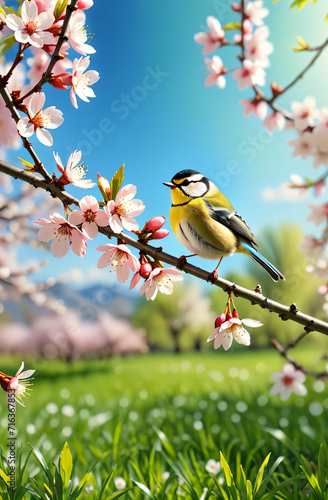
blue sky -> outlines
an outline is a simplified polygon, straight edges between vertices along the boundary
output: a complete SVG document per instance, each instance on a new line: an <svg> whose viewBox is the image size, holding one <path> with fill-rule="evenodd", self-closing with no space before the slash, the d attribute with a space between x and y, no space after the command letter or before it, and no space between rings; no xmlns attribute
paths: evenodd
<svg viewBox="0 0 328 500"><path fill-rule="evenodd" d="M117 0L95 2L95 6L87 12L87 24L93 36L90 42L97 51L91 58L90 68L99 71L101 80L93 87L97 97L89 103L79 102L79 109L75 110L70 103L68 92L47 89L47 105L55 105L64 112L65 123L53 133L54 150L34 142L36 149L50 172L55 172L52 150L58 152L65 163L73 149L81 149L91 178L96 181L97 172L110 178L122 163L126 163L125 182L138 185L138 195L146 205L146 211L139 218L141 224L155 214L169 216L170 192L161 182L170 180L175 173L185 168L198 170L215 182L245 219L259 240L262 229L268 226L275 228L283 223L298 224L309 230L313 228L305 222L308 211L305 202L269 201L263 199L263 190L269 187L275 189L288 180L291 172L316 178L323 170L314 171L311 162L292 157L292 148L285 143L294 133L276 132L270 136L255 117L245 118L239 101L253 95L250 90L238 91L235 80L228 75L226 89L205 88L203 83L207 73L201 52L202 47L194 42L193 35L205 28L208 14L218 17L222 25L238 19L224 0L172 0ZM296 45L296 35L300 35L313 45L319 44L325 37L328 24L323 22L325 11L320 2L314 9L308 6L299 13L288 8L289 2L285 0L273 4L267 0L265 4L271 11L267 19L275 49L266 82L273 80L283 85L288 83L307 62L310 55L292 52L291 46ZM300 84L283 97L280 103L290 108L291 100L303 100L308 94L315 95L319 107L326 105L328 54L324 54L319 62ZM91 242L83 261L71 253L60 261L49 256L50 265L38 274L41 279L66 273L72 268L81 268L85 277L89 268L95 268L99 254L92 249L106 241L101 237L95 242ZM218 52L227 68L237 67L236 49L228 47ZM172 233L163 243L166 251L179 256L185 252ZM222 276L236 266L245 266L247 260L243 255L226 260L221 267ZM68 191L79 197L89 193L98 196L97 188L85 192L69 186ZM212 271L213 263L196 260L192 262ZM17 152L8 154L8 159L16 163ZM103 269L103 275L106 280L109 274Z"/></svg>

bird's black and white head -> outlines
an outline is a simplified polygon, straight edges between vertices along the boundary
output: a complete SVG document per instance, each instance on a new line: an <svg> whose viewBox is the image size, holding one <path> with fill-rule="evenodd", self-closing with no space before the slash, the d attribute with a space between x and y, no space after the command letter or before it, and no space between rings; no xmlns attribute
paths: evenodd
<svg viewBox="0 0 328 500"><path fill-rule="evenodd" d="M175 175L169 183L163 183L172 189L172 197L173 203L181 203L183 202L181 198L197 198L202 197L206 195L210 188L210 181L200 173L194 170L185 169L179 172Z"/></svg>

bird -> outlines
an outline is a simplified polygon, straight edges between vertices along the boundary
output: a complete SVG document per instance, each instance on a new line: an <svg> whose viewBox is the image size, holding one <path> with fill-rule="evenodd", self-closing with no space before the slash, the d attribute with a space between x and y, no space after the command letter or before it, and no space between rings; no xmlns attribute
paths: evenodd
<svg viewBox="0 0 328 500"><path fill-rule="evenodd" d="M246 254L258 263L269 275L275 282L286 279L282 273L262 255L258 251L259 246L256 242L253 234L244 220L234 209L229 201L209 179L197 171L189 169L179 171L170 181L162 184L171 188L172 205L170 211L170 221L173 231L178 239L192 254L187 257L198 256L205 259L220 260L212 275L217 278L217 270L223 258L236 253ZM179 258L185 262L186 256Z"/></svg>

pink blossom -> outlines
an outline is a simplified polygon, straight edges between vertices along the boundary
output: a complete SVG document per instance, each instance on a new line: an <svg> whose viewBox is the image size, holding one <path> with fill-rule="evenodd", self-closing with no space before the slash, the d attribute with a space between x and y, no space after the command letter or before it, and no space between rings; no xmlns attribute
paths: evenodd
<svg viewBox="0 0 328 500"><path fill-rule="evenodd" d="M255 63L251 60L245 59L243 62L243 67L235 69L233 73L232 77L238 80L237 86L240 91L247 86L253 87L252 86L257 84L260 85L264 85L265 81L265 73L262 67L260 67Z"/></svg>
<svg viewBox="0 0 328 500"><path fill-rule="evenodd" d="M263 25L263 18L264 18L269 14L269 10L268 9L263 7L263 0L256 0L252 2L247 2L245 9L245 13L248 17L251 22L256 25L259 26Z"/></svg>
<svg viewBox="0 0 328 500"><path fill-rule="evenodd" d="M246 59L254 61L258 66L265 67L269 66L270 62L267 56L273 52L273 47L271 43L267 39L269 35L269 30L267 26L262 26L257 28L253 34L245 37L245 48L246 50L245 55Z"/></svg>
<svg viewBox="0 0 328 500"><path fill-rule="evenodd" d="M163 294L170 295L173 293L173 282L183 280L183 276L177 269L173 268L161 268L157 267L150 273L149 278L145 281L140 290L140 295L145 294L146 300L153 300L156 298L158 291Z"/></svg>
<svg viewBox="0 0 328 500"><path fill-rule="evenodd" d="M103 268L111 265L111 272L116 270L116 274L118 281L122 283L126 283L129 277L130 269L134 272L138 271L140 267L140 263L138 259L134 256L128 247L124 244L107 244L99 246L96 250L101 252L105 252L98 261L97 266L99 268Z"/></svg>
<svg viewBox="0 0 328 500"><path fill-rule="evenodd" d="M281 131L284 127L285 123L285 117L279 112L274 112L266 116L263 122L263 126L266 126L271 133L273 132L275 128L277 128Z"/></svg>
<svg viewBox="0 0 328 500"><path fill-rule="evenodd" d="M214 340L214 348L217 349L222 345L224 350L228 350L231 346L233 339L234 339L239 343L246 346L250 346L250 337L249 332L241 325L244 324L250 327L259 327L263 325L259 321L247 318L241 320L237 317L233 317L223 322L219 321L219 325L215 328L211 335L208 337L207 342Z"/></svg>
<svg viewBox="0 0 328 500"><path fill-rule="evenodd" d="M77 4L77 8L79 9L86 10L92 7L94 3L94 1L92 0L78 0Z"/></svg>
<svg viewBox="0 0 328 500"><path fill-rule="evenodd" d="M54 157L56 161L57 167L62 174L60 179L63 185L71 183L77 187L84 189L91 188L97 184L88 179L83 179L86 175L87 171L85 171L83 163L79 164L82 155L81 151L75 150L69 157L66 167L64 168L61 160L58 154L54 153Z"/></svg>
<svg viewBox="0 0 328 500"><path fill-rule="evenodd" d="M325 222L327 222L328 214L328 203L323 203L325 204L316 205L312 204L308 205L311 210L310 214L307 218L308 221L313 222L316 224L314 225L319 225Z"/></svg>
<svg viewBox="0 0 328 500"><path fill-rule="evenodd" d="M328 127L321 122L318 126L314 127L312 134L313 134L313 145L315 146L314 155L314 160L313 165L315 169L322 164L328 166Z"/></svg>
<svg viewBox="0 0 328 500"><path fill-rule="evenodd" d="M263 101L257 99L252 101L244 100L243 100L238 103L245 106L244 111L244 116L246 117L253 113L257 116L262 119L264 119L267 113L267 102Z"/></svg>
<svg viewBox="0 0 328 500"><path fill-rule="evenodd" d="M135 231L140 227L134 218L142 213L145 208L142 201L137 199L133 200L137 190L135 186L130 183L119 190L115 200L110 200L104 210L109 215L109 224L112 230L117 234L121 233L125 229L129 231Z"/></svg>
<svg viewBox="0 0 328 500"><path fill-rule="evenodd" d="M53 13L54 11L57 0L35 0L36 5L37 4L39 14L40 13L45 12L49 12Z"/></svg>
<svg viewBox="0 0 328 500"><path fill-rule="evenodd" d="M79 53L85 56L88 54L92 54L96 52L94 48L87 44L86 43L88 38L85 27L85 22L86 18L85 14L83 10L76 10L72 15L69 22L68 31L65 35L68 37L68 41L72 48Z"/></svg>
<svg viewBox="0 0 328 500"><path fill-rule="evenodd" d="M147 230L152 231L156 231L159 229L161 229L165 222L165 217L163 216L154 216L156 217L152 217L147 223Z"/></svg>
<svg viewBox="0 0 328 500"><path fill-rule="evenodd" d="M226 71L223 65L222 59L218 56L213 56L213 59L205 58L205 62L211 74L207 76L204 83L205 86L211 86L215 84L220 88L224 88L226 84L226 81L223 75Z"/></svg>
<svg viewBox="0 0 328 500"><path fill-rule="evenodd" d="M152 239L162 239L168 236L169 234L169 230L165 229L162 228L152 233L151 238Z"/></svg>
<svg viewBox="0 0 328 500"><path fill-rule="evenodd" d="M0 384L2 388L6 391L15 391L15 400L23 406L25 406L23 403L22 398L28 395L30 389L29 387L33 385L29 383L33 374L34 374L35 370L27 370L23 372L24 366L24 362L22 362L20 367L16 373L14 377L10 377L1 372L0 373ZM10 395L8 393L7 400L8 400Z"/></svg>
<svg viewBox="0 0 328 500"><path fill-rule="evenodd" d="M207 16L207 24L209 28L209 32L201 32L194 35L194 40L198 43L204 45L202 53L203 55L207 55L220 47L225 36L225 33L221 26L220 22L216 18L212 16Z"/></svg>
<svg viewBox="0 0 328 500"><path fill-rule="evenodd" d="M99 72L92 70L86 71L90 63L90 56L78 59L76 58L73 63L72 78L72 87L70 93L71 101L74 107L78 108L76 96L80 97L84 102L89 102L89 97L95 97L94 90L89 87L99 80Z"/></svg>
<svg viewBox="0 0 328 500"><path fill-rule="evenodd" d="M52 241L50 249L54 257L60 258L66 255L70 247L75 254L81 257L85 256L87 243L86 242L86 236L76 227L59 214L56 213L50 216L50 221L46 219L38 219L35 223L42 226L38 233L38 239L43 242L47 242Z"/></svg>
<svg viewBox="0 0 328 500"><path fill-rule="evenodd" d="M31 137L35 131L37 136L37 137L41 143L48 146L52 146L53 142L52 136L47 129L54 129L60 126L63 122L62 112L53 106L49 107L44 110L42 109L45 102L45 94L41 92L39 93L34 93L25 99L24 103L27 107L29 113L29 117L25 117L20 119L17 124L17 129L21 136L26 137Z"/></svg>
<svg viewBox="0 0 328 500"><path fill-rule="evenodd" d="M27 76L31 81L31 87L39 81L49 65L50 59L49 55L42 49L32 47L31 50L33 57L27 58L26 62L31 69L28 71ZM72 67L72 62L66 57L62 58L54 65L53 72L57 78L58 74L63 72ZM51 80L49 83L54 84Z"/></svg>
<svg viewBox="0 0 328 500"><path fill-rule="evenodd" d="M1 97L0 102L0 146L6 149L18 149L21 145L21 139L17 131L17 127L15 122L12 118L9 110L6 106L4 101ZM15 68L15 70L9 80L7 87L10 92L16 89L21 89L24 83L25 77L25 73L21 65ZM3 75L7 74L11 66L11 62L6 64L0 64L0 74Z"/></svg>
<svg viewBox="0 0 328 500"><path fill-rule="evenodd" d="M14 14L7 15L6 19L6 23L9 28L15 32L15 39L19 42L24 44L28 43L33 46L41 48L46 44L50 44L55 43L54 36L47 30L51 27L55 20L53 14L49 12L44 12L38 15L38 7L34 0L25 0L22 6L21 13L21 17Z"/></svg>
<svg viewBox="0 0 328 500"><path fill-rule="evenodd" d="M294 147L294 150L292 154L293 157L301 156L304 161L308 156L313 155L314 151L314 147L313 134L309 132L304 132L297 138L293 138L288 141L288 144Z"/></svg>
<svg viewBox="0 0 328 500"><path fill-rule="evenodd" d="M271 375L271 378L274 384L270 390L270 395L273 396L279 394L282 401L286 400L294 393L299 396L304 396L307 394L307 390L304 384L306 378L305 374L301 371L296 369L294 365L290 363L286 363L283 367L281 372L276 372Z"/></svg>
<svg viewBox="0 0 328 500"><path fill-rule="evenodd" d="M314 185L315 196L319 196L323 194L325 191L325 182L322 178L322 180L317 181Z"/></svg>
<svg viewBox="0 0 328 500"><path fill-rule="evenodd" d="M99 209L99 204L95 197L91 196L84 196L79 203L81 210L76 210L71 213L68 218L69 222L74 225L82 224L82 231L91 239L95 238L98 233L98 227L104 227L108 226L109 220L108 215L104 211Z"/></svg>
<svg viewBox="0 0 328 500"><path fill-rule="evenodd" d="M305 235L304 238L304 242L299 245L299 249L306 253L306 255L310 258L319 258L322 252L324 243L316 238L309 235Z"/></svg>
<svg viewBox="0 0 328 500"><path fill-rule="evenodd" d="M295 128L300 131L305 130L308 126L312 126L314 123L314 119L318 117L319 112L316 108L316 102L314 97L309 96L304 99L303 103L297 101L293 101L291 105L292 111L292 117L294 121Z"/></svg>

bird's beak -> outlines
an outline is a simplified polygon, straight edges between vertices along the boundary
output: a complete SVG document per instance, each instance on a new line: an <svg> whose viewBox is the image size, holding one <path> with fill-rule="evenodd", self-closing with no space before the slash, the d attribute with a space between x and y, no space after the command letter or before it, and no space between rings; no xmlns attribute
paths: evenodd
<svg viewBox="0 0 328 500"><path fill-rule="evenodd" d="M164 182L163 184L166 186L171 188L172 189L176 187L176 185L174 183L170 182Z"/></svg>

